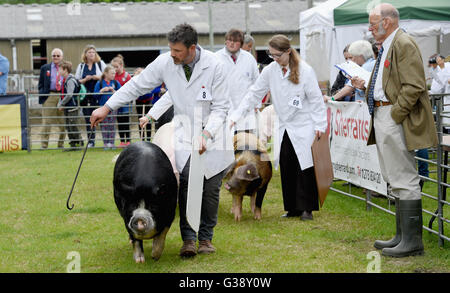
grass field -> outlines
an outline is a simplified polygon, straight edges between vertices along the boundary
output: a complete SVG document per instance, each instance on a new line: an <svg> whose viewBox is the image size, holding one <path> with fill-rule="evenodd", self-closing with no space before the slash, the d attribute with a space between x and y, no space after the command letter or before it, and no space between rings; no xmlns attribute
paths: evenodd
<svg viewBox="0 0 450 293"><path fill-rule="evenodd" d="M80 269L82 273L113 272L204 273L297 273L305 272L324 273L365 273L371 260L367 256L373 250L373 240L390 238L394 232L394 217L377 209L367 212L363 202L330 191L322 210L314 213L315 221L303 222L298 219L282 219L283 209L279 171L275 171L263 204L263 219L255 222L251 215L248 197L244 201L243 220L236 224L230 211L231 195L222 188L218 223L213 241L218 253L211 255L200 255L192 259L181 259L178 255L181 244L177 216L168 234L164 252L160 260L156 262L151 259L151 241L144 243L146 264L135 264L132 257L132 251L123 222L114 204L112 190L113 158L120 150L108 151L90 149L87 153L72 198L75 208L71 211L66 210L66 200L83 152L42 151L6 153L0 153L0 272L27 272L65 273L72 259L67 257L73 250L80 255ZM397 259L381 257L380 271L384 273L399 272L450 272L450 251L448 242L444 248L438 246L436 236L424 231L423 235L426 254L422 256ZM342 182L334 182L335 187L342 188ZM386 200L379 199L381 205L386 205Z"/></svg>

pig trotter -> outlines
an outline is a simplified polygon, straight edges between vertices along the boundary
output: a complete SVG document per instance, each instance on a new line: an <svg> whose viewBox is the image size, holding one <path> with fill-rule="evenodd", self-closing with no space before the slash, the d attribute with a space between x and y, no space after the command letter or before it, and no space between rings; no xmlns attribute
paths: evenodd
<svg viewBox="0 0 450 293"><path fill-rule="evenodd" d="M232 208L234 216L235 221L239 222L242 216L242 206L243 196L239 196L233 195L233 206Z"/></svg>
<svg viewBox="0 0 450 293"><path fill-rule="evenodd" d="M164 249L164 246L167 233L169 231L169 227L166 227L161 233L153 238L152 254L152 258L155 260L159 260L159 259L161 256Z"/></svg>
<svg viewBox="0 0 450 293"><path fill-rule="evenodd" d="M261 220L261 209L260 207L256 207L255 210L254 215L254 219L257 220Z"/></svg>
<svg viewBox="0 0 450 293"><path fill-rule="evenodd" d="M134 240L132 241L133 249L133 256L136 263L144 263L145 261L143 246L143 241L141 240Z"/></svg>

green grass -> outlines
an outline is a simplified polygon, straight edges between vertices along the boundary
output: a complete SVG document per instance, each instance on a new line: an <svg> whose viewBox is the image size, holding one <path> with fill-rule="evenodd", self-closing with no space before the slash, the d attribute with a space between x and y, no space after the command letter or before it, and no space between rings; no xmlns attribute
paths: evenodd
<svg viewBox="0 0 450 293"><path fill-rule="evenodd" d="M365 272L368 264L367 254L373 250L373 240L390 238L394 232L394 217L376 209L369 212L365 211L365 203L330 191L322 210L314 213L314 221L303 222L298 219L282 219L283 207L279 172L275 171L263 204L263 220L253 221L249 205L249 198L244 198L244 211L242 221L236 224L231 213L231 195L222 188L218 223L213 241L218 253L211 255L200 255L192 259L181 259L178 255L181 243L177 216L167 236L164 253L158 262L151 259L151 240L144 243L146 264L135 264L132 257L132 251L123 222L114 204L112 190L113 158L119 151L104 151L100 149L91 149L87 152L71 201L75 206L71 212L66 209L66 200L83 152L63 152L58 150L6 153L0 153L0 272L37 272L64 273L69 262L66 254L76 250L81 256L81 273L112 272L204 273L298 273L302 272L343 273ZM381 272L450 272L450 250L447 242L444 248L438 246L437 237L424 231L425 256L398 259L381 257ZM380 205L386 206L386 199L376 199ZM335 188L342 188L342 182L334 182ZM426 188L433 189L428 183Z"/></svg>

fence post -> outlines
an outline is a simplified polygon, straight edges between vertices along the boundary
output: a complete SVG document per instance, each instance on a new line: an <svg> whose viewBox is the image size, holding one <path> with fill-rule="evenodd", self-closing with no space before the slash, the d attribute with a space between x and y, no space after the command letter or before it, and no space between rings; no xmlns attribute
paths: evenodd
<svg viewBox="0 0 450 293"><path fill-rule="evenodd" d="M437 183L438 191L437 189L438 197L437 203L438 207L437 209L438 213L437 215L438 225L438 245L441 247L445 244L442 237L443 233L443 211L441 202L443 198L442 173L443 152L442 149L442 133L443 127L441 124L441 111L443 108L443 96L436 98L436 123L438 139L437 156L437 177L438 185Z"/></svg>
<svg viewBox="0 0 450 293"><path fill-rule="evenodd" d="M31 144L31 128L30 124L29 101L29 91L28 88L25 92L26 104L25 102L26 108L26 116L27 126L26 130L27 134L27 152L30 153L32 149Z"/></svg>
<svg viewBox="0 0 450 293"><path fill-rule="evenodd" d="M372 210L372 206L369 204L371 201L371 193L372 191L368 189L366 189L366 211L370 211Z"/></svg>

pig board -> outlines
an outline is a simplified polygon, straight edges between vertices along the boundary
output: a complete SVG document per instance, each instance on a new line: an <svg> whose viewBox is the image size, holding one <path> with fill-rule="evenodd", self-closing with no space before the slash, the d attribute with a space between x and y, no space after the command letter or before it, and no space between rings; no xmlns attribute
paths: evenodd
<svg viewBox="0 0 450 293"><path fill-rule="evenodd" d="M198 144L196 139L194 139L192 144L192 148L190 160L189 175L188 183L186 215L188 223L195 232L198 232L200 224L201 209L202 201L203 188L204 176L204 168L203 157L199 153L199 149Z"/></svg>

